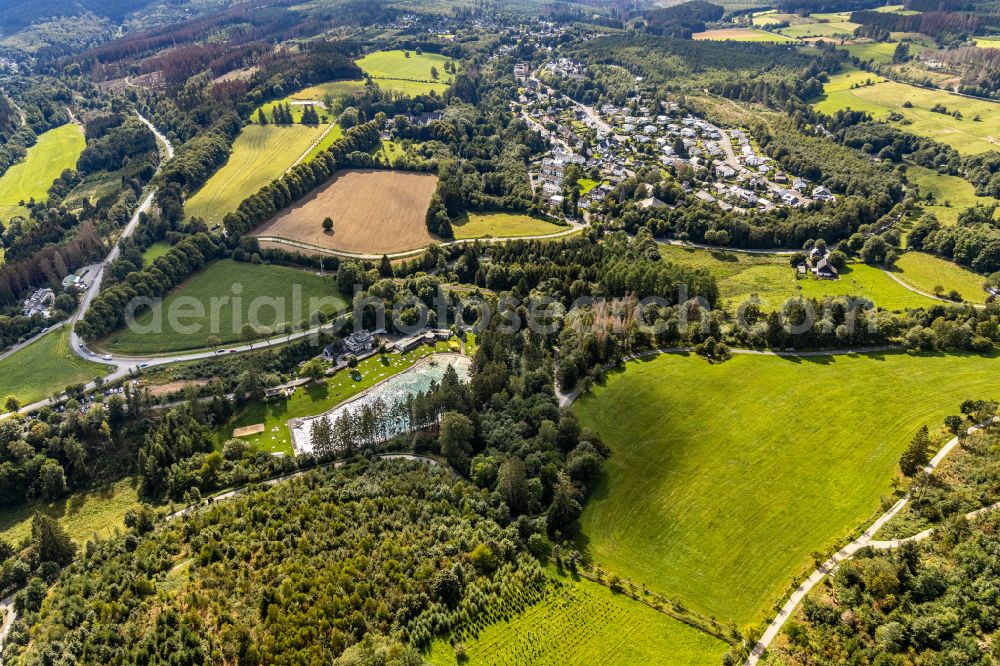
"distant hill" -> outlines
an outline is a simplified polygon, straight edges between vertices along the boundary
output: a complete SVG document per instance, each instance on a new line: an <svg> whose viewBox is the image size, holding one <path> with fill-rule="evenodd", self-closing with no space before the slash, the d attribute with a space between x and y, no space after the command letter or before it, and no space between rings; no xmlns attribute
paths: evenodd
<svg viewBox="0 0 1000 666"><path fill-rule="evenodd" d="M152 4L157 0L47 0L43 2L26 2L22 0L0 0L0 33L12 34L31 24L46 21L53 18L77 16L87 12L119 22L130 13ZM185 0L174 4L186 4Z"/></svg>

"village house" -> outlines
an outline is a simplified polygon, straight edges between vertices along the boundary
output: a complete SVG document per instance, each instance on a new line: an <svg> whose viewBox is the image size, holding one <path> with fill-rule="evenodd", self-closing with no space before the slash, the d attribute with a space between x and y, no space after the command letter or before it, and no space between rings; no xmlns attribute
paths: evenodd
<svg viewBox="0 0 1000 666"><path fill-rule="evenodd" d="M357 355L369 352L374 348L375 341L371 332L367 330L361 330L353 333L343 339L341 344L345 352L350 354Z"/></svg>
<svg viewBox="0 0 1000 666"><path fill-rule="evenodd" d="M51 288L40 288L24 301L22 312L24 316L29 317L38 314L46 318L50 316L51 308L55 300L55 295Z"/></svg>
<svg viewBox="0 0 1000 666"><path fill-rule="evenodd" d="M819 201L830 201L834 200L834 197L830 191L826 188L822 186L815 186L812 191L812 198Z"/></svg>

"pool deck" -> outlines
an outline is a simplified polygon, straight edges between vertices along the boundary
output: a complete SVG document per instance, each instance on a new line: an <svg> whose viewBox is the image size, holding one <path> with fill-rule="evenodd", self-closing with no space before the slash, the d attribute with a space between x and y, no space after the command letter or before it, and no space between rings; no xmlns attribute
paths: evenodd
<svg viewBox="0 0 1000 666"><path fill-rule="evenodd" d="M440 363L457 365L463 363L471 365L471 358L455 352L440 352L421 359L408 368L385 378L357 394L319 414L291 419L286 423L291 433L293 450L296 455L312 452L310 439L311 425L312 421L329 415L367 397L373 392L381 388L387 383L420 369L427 365L435 365Z"/></svg>

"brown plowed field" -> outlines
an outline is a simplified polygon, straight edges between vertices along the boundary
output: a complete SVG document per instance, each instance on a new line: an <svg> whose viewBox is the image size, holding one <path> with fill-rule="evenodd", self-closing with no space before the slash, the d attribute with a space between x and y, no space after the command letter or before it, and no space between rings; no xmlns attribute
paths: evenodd
<svg viewBox="0 0 1000 666"><path fill-rule="evenodd" d="M339 173L326 185L256 229L252 235L260 237L276 237L338 251L370 254L399 252L425 246L437 240L427 231L425 215L438 180L434 174L379 170L347 170ZM328 216L334 221L332 233L322 230L322 220Z"/></svg>

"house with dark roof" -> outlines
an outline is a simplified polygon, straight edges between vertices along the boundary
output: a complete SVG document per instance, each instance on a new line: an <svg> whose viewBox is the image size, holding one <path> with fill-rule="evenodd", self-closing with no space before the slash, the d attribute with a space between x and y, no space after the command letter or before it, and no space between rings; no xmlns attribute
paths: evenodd
<svg viewBox="0 0 1000 666"><path fill-rule="evenodd" d="M839 272L834 265L830 262L828 257L824 256L813 264L812 269L813 274L817 277L825 279L835 279L839 278Z"/></svg>

